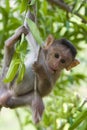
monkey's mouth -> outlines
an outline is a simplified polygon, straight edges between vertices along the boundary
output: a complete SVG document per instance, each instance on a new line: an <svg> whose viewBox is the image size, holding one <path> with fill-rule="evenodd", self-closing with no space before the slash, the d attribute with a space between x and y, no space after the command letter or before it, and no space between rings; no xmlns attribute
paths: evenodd
<svg viewBox="0 0 87 130"><path fill-rule="evenodd" d="M57 69L55 69L55 68L51 66L49 67L52 73L56 73Z"/></svg>

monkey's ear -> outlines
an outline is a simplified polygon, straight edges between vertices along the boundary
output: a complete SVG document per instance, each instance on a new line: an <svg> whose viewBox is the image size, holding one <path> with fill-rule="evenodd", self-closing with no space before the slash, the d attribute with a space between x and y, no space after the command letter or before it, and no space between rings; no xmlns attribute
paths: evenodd
<svg viewBox="0 0 87 130"><path fill-rule="evenodd" d="M44 48L47 49L48 49L51 44L53 43L54 39L54 38L51 34L47 37L46 42Z"/></svg>
<svg viewBox="0 0 87 130"><path fill-rule="evenodd" d="M67 72L68 71L72 68L78 65L79 64L81 63L76 59L74 59L74 61L67 67L66 68Z"/></svg>

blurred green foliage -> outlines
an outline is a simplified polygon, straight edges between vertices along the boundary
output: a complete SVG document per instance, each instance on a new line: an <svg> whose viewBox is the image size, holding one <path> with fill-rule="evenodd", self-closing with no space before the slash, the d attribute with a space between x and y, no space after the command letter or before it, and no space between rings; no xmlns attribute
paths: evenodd
<svg viewBox="0 0 87 130"><path fill-rule="evenodd" d="M33 5L35 1L37 1L37 25L43 39L45 40L48 35L51 34L56 38L60 38L64 37L71 41L76 47L78 52L77 58L78 57L81 63L82 64L78 66L74 69L69 72L64 71L56 84L54 89L53 91L48 97L44 98L44 102L46 107L45 110L42 121L36 126L35 127L36 130L68 130L68 129L72 130L76 129L77 130L86 130L87 128L87 107L86 102L83 106L81 103L82 99L75 93L73 87L84 85L86 84L87 78L86 80L87 74L86 75L87 66L86 68L87 60L86 56L87 42L87 1L85 0L79 1L81 0L64 0L64 1L68 7L72 10L71 12L67 11L56 4L50 3L48 0L32 0L30 7L31 6ZM4 41L13 34L18 27L23 24L25 16L26 9L28 8L29 4L28 5L28 0L0 0L0 62L0 66L2 66L4 50L3 51L4 45ZM26 114L26 115L23 119L22 123L18 123L21 125L21 129L28 125L34 125L32 122L31 114L27 109L23 109ZM21 120L22 116L21 112L18 109L16 112L17 117ZM21 48L20 50L20 56L22 53Z"/></svg>

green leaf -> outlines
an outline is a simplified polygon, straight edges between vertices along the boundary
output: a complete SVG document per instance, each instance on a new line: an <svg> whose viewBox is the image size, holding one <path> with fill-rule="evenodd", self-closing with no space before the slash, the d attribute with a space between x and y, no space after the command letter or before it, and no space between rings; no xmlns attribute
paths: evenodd
<svg viewBox="0 0 87 130"><path fill-rule="evenodd" d="M10 8L10 4L9 0L6 0L6 9L9 14Z"/></svg>
<svg viewBox="0 0 87 130"><path fill-rule="evenodd" d="M36 1L37 0L32 0L30 4L30 6L34 5Z"/></svg>
<svg viewBox="0 0 87 130"><path fill-rule="evenodd" d="M19 68L19 72L17 80L17 84L18 82L19 84L20 80L21 82L24 76L25 70L25 65L23 64L21 64Z"/></svg>
<svg viewBox="0 0 87 130"><path fill-rule="evenodd" d="M21 44L22 44L24 40L24 34L22 34L21 39L20 45Z"/></svg>
<svg viewBox="0 0 87 130"><path fill-rule="evenodd" d="M75 121L69 129L70 130L74 130L83 120L87 118L87 110L84 110L76 119Z"/></svg>
<svg viewBox="0 0 87 130"><path fill-rule="evenodd" d="M68 31L70 27L70 25L69 21L66 21L66 27Z"/></svg>
<svg viewBox="0 0 87 130"><path fill-rule="evenodd" d="M37 43L41 45L43 41L40 35L40 33L35 23L30 19L26 20L28 21L28 25L32 34L35 39Z"/></svg>
<svg viewBox="0 0 87 130"><path fill-rule="evenodd" d="M4 82L8 83L6 82L11 82L14 78L17 72L19 67L20 61L19 57L17 53L14 53L14 54L13 58L11 62L8 70L5 78L4 81Z"/></svg>
<svg viewBox="0 0 87 130"><path fill-rule="evenodd" d="M5 83L10 82L13 80L18 70L20 62L20 59L15 59L17 60L12 60L12 61L9 68L6 76L4 80Z"/></svg>
<svg viewBox="0 0 87 130"><path fill-rule="evenodd" d="M17 44L16 49L16 54L17 52L22 63L23 61L24 63L25 56L27 52L27 49L28 45L24 37L24 35L23 33L21 39L20 43Z"/></svg>
<svg viewBox="0 0 87 130"><path fill-rule="evenodd" d="M4 28L6 28L8 20L8 13L5 8L4 8L0 6L0 12L2 15L2 17Z"/></svg>
<svg viewBox="0 0 87 130"><path fill-rule="evenodd" d="M20 8L20 13L24 12L26 9L28 2L27 0L22 0Z"/></svg>

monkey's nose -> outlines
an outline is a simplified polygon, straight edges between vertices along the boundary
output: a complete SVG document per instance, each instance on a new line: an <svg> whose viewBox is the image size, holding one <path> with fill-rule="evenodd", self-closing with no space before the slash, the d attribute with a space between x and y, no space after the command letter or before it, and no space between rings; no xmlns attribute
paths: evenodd
<svg viewBox="0 0 87 130"><path fill-rule="evenodd" d="M59 62L55 62L57 63L53 63L53 67L56 71L59 65Z"/></svg>

